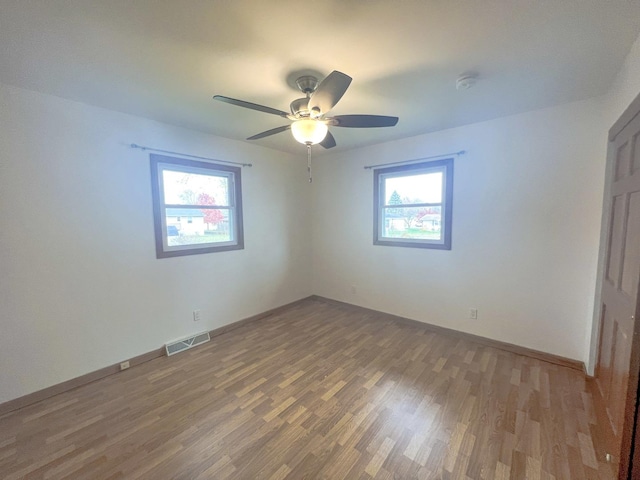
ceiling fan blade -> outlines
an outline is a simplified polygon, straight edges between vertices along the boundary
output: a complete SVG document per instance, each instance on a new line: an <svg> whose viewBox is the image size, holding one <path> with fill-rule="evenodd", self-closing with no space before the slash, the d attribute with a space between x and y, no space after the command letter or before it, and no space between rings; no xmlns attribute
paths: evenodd
<svg viewBox="0 0 640 480"><path fill-rule="evenodd" d="M289 114L286 112L269 107L253 103L219 95L215 95L213 99L234 105L246 108L287 118Z"/></svg>
<svg viewBox="0 0 640 480"><path fill-rule="evenodd" d="M387 127L395 126L400 118L391 116L369 115L362 115L356 114L354 115L339 115L328 119L330 125L339 127L362 128Z"/></svg>
<svg viewBox="0 0 640 480"><path fill-rule="evenodd" d="M329 132L328 131L323 141L318 144L320 145L326 149L332 148L336 146L336 142L334 136Z"/></svg>
<svg viewBox="0 0 640 480"><path fill-rule="evenodd" d="M285 126L277 127L273 129L268 130L247 138L247 140L255 140L259 139L289 130L291 128L290 124Z"/></svg>
<svg viewBox="0 0 640 480"><path fill-rule="evenodd" d="M338 71L333 71L319 84L315 91L311 96L308 104L308 108L312 116L316 117L325 114L335 106L345 93L352 80L350 76Z"/></svg>

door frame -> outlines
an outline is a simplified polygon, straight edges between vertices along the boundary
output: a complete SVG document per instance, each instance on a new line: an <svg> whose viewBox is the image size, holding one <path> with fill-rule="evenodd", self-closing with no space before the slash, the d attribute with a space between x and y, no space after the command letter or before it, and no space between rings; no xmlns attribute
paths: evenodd
<svg viewBox="0 0 640 480"><path fill-rule="evenodd" d="M609 452L618 459L618 480L625 480L635 478L640 478L640 389L640 293L636 300L630 357L630 365L625 402L624 422L621 434L620 451ZM608 232L611 219L610 210L610 192L614 176L613 172L616 155L612 150L612 143L623 130L636 116L640 115L640 95L639 93L608 132L606 173L601 231L601 246L599 254L597 283L596 287L594 324L596 336L591 343L591 357L593 369L597 368L600 340L602 279L605 271L605 258L608 248ZM593 389L596 413L601 433L607 441L612 433L608 424L603 424L603 420L608 422L607 412L603 411L604 405L599 404L596 392L597 386L593 378L590 382Z"/></svg>

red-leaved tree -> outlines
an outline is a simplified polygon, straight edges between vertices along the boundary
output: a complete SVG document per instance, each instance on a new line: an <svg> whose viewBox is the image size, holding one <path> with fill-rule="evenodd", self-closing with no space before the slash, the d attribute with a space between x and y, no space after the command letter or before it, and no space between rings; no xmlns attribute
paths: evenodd
<svg viewBox="0 0 640 480"><path fill-rule="evenodd" d="M224 220L223 214L220 210L216 209L202 209L201 211L204 216L204 221L207 225L207 229L212 224L216 225ZM198 197L198 205L216 205L214 197L211 196L206 193L201 193Z"/></svg>

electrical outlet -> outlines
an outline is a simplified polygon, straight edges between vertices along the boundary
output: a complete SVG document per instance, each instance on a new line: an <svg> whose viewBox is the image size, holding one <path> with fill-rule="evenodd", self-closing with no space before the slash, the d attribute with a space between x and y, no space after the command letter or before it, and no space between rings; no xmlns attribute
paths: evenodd
<svg viewBox="0 0 640 480"><path fill-rule="evenodd" d="M477 319L478 317L478 310L475 308L470 308L469 311L469 318L472 319Z"/></svg>
<svg viewBox="0 0 640 480"><path fill-rule="evenodd" d="M193 319L195 322L199 322L201 319L201 311L199 310L194 310L193 313Z"/></svg>
<svg viewBox="0 0 640 480"><path fill-rule="evenodd" d="M355 285L351 285L351 286L350 290L353 295L357 294L357 287Z"/></svg>
<svg viewBox="0 0 640 480"><path fill-rule="evenodd" d="M120 363L120 369L121 371L130 368L130 363L129 361L125 361Z"/></svg>

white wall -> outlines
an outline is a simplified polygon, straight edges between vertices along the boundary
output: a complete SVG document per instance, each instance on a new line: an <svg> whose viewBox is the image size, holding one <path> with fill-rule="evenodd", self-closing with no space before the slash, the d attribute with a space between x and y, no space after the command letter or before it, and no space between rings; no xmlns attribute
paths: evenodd
<svg viewBox="0 0 640 480"><path fill-rule="evenodd" d="M602 128L604 133L608 131L640 92L640 35L629 52L608 93L603 97L603 123ZM595 292L595 301L589 346L590 351L587 366L587 373L594 374L597 357L597 350L599 342L600 298L601 278L603 274L606 243L606 235L609 218L610 206L608 201L609 193L608 188L604 196L604 203L602 211L601 233L597 281ZM613 163L608 161L606 167L606 185L608 185L613 171Z"/></svg>
<svg viewBox="0 0 640 480"><path fill-rule="evenodd" d="M0 85L0 339L0 403L163 346L166 341L224 325L312 294L308 264L310 248L309 192L304 158L162 124L42 94ZM254 167L242 169L245 237L245 250L156 260L155 256L148 154L126 147L133 143L234 161L253 162ZM202 309L202 322L192 322L192 309Z"/></svg>
<svg viewBox="0 0 640 480"><path fill-rule="evenodd" d="M384 144L315 158L311 197L303 158L7 86L0 85L0 393L0 403L154 349L169 340L199 331L215 328L313 293L443 326L581 360L592 372L597 338L597 316L593 318L607 130L640 90L640 44L637 40L608 96ZM148 155L126 147L132 142L221 159L252 162L255 167L243 170L245 250L159 260L155 259ZM442 251L372 246L372 172L361 167L460 150L469 152L455 161L453 251ZM480 309L477 322L467 319L469 306ZM191 311L201 308L203 321L193 323Z"/></svg>
<svg viewBox="0 0 640 480"><path fill-rule="evenodd" d="M314 293L331 298L579 360L585 360L592 312L600 225L604 164L604 133L601 127L601 101L588 100L327 156L316 161L313 187ZM398 161L467 149L468 153L454 160L453 247L451 251L379 246L372 245L373 173L362 166ZM479 320L467 319L469 307L479 308ZM356 286L357 294L351 294L351 285Z"/></svg>

